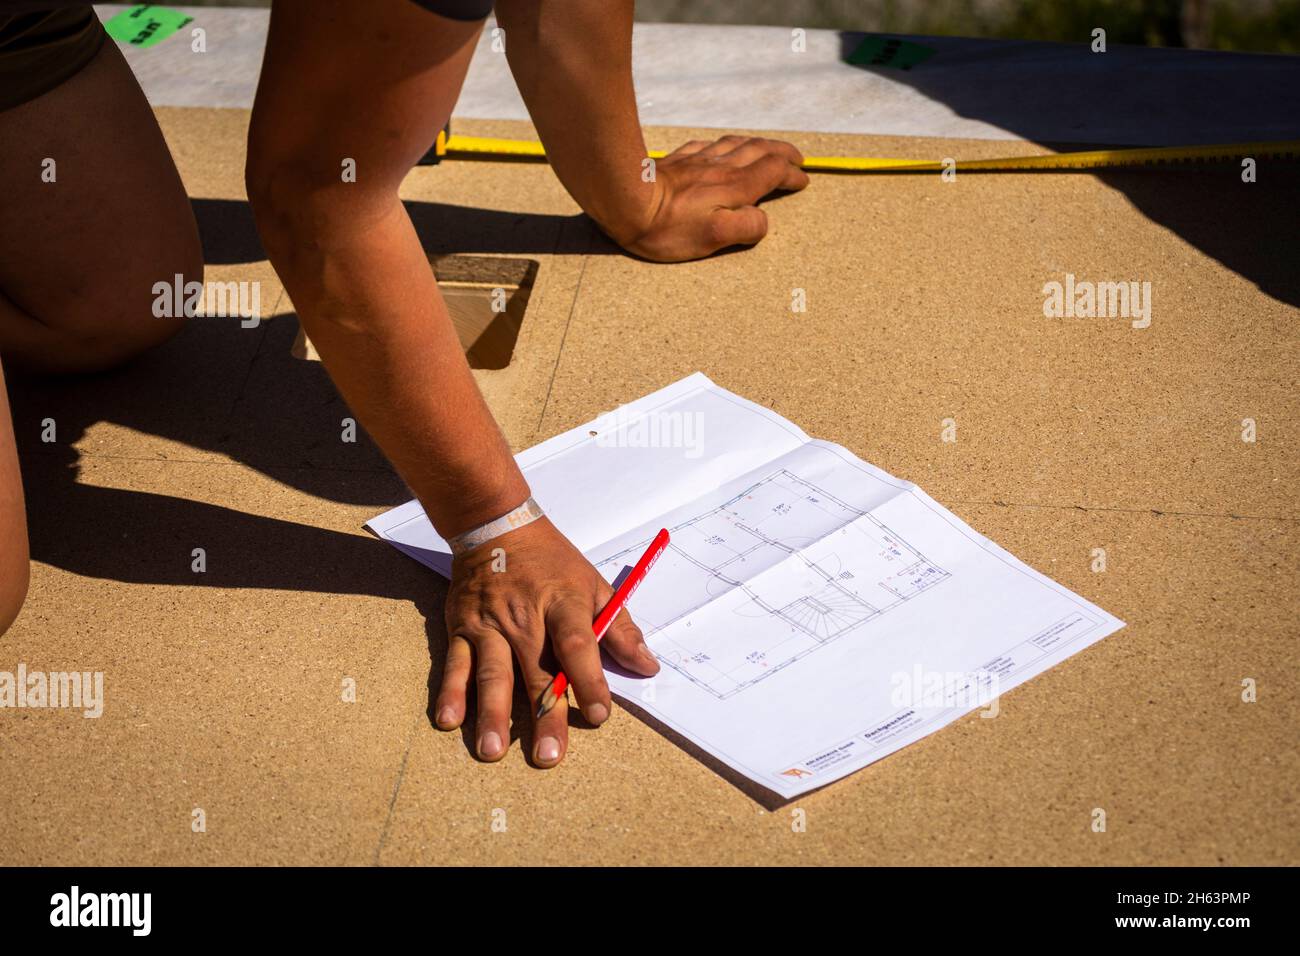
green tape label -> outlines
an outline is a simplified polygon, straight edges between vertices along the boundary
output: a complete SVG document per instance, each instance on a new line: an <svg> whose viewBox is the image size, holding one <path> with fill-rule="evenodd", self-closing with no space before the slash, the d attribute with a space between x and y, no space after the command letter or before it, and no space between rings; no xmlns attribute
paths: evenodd
<svg viewBox="0 0 1300 956"><path fill-rule="evenodd" d="M846 62L854 65L869 66L882 66L908 70L932 56L935 52L934 48L898 39L872 35L866 36L854 51L846 58Z"/></svg>
<svg viewBox="0 0 1300 956"><path fill-rule="evenodd" d="M138 5L122 12L108 20L104 25L107 34L117 41L139 47L149 47L169 37L194 19L178 10L152 5Z"/></svg>

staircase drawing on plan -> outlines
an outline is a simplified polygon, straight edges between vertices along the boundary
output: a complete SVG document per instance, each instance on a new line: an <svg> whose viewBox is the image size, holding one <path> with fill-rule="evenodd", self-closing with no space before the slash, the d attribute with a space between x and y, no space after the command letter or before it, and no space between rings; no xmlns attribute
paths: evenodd
<svg viewBox="0 0 1300 956"><path fill-rule="evenodd" d="M670 528L671 542L628 606L660 661L723 700L737 694L802 657L841 638L949 578L950 573L922 555L872 514L851 506L794 473L781 468L715 508ZM650 542L648 538L595 563L608 580L635 562ZM763 574L780 563L786 566L782 574Z"/></svg>

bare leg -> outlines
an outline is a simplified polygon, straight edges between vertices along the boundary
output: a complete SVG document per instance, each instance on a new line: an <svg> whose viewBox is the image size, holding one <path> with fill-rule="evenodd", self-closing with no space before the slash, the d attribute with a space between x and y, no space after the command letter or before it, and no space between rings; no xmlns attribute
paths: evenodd
<svg viewBox="0 0 1300 956"><path fill-rule="evenodd" d="M116 46L109 41L86 68L41 97L0 113L0 182L4 182L4 200L0 210L0 358L38 371L77 372L112 366L172 336L184 320L153 316L153 284L181 274L184 281L202 278L202 253L191 207L151 109ZM10 412L0 369L0 634L15 620L27 593L29 564L23 494ZM45 182L41 174L51 168L54 181Z"/></svg>
<svg viewBox="0 0 1300 956"><path fill-rule="evenodd" d="M0 634L4 633L17 616L25 598L29 577L28 554L23 494L2 366L0 366Z"/></svg>
<svg viewBox="0 0 1300 956"><path fill-rule="evenodd" d="M43 371L87 371L111 366L169 338L184 320L153 316L153 285L182 273L186 280L202 279L202 253L191 207L151 109L115 44L109 41L87 67L50 92L0 114L0 178L5 190L0 223L0 355L8 362ZM42 181L52 159L55 182Z"/></svg>

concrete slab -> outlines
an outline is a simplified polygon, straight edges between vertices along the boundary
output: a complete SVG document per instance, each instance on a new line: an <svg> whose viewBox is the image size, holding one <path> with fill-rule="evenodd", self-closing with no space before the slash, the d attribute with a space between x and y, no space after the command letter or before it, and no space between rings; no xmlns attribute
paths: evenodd
<svg viewBox="0 0 1300 956"><path fill-rule="evenodd" d="M805 29L797 52L790 27L642 23L634 29L634 72L641 118L646 125L760 129L1073 143L1172 145L1300 138L1300 57L1110 46L1105 54L1092 54L1088 43L1060 44L943 37L905 37L934 49L934 56L910 70L855 66L845 62L864 35L828 30ZM266 9L182 7L206 32L207 52L194 54L186 31L147 49L125 49L127 58L154 106L251 107L265 41ZM493 50L493 21L488 21L454 115L466 119L528 119L502 53ZM96 7L104 20L127 7L106 3Z"/></svg>

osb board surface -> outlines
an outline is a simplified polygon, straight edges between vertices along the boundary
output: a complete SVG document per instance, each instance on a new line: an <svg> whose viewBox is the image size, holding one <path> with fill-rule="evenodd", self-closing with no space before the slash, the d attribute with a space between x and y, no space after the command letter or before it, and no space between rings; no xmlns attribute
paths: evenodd
<svg viewBox="0 0 1300 956"><path fill-rule="evenodd" d="M528 768L517 742L502 765L477 764L463 735L430 728L426 682L441 666L440 581L359 530L362 521L406 494L373 446L336 440L342 406L319 365L289 358L296 323L256 244L242 190L242 111L159 110L199 216L212 279L261 278L268 321L254 331L207 319L133 367L75 382L13 384L36 558L30 603L0 646L0 667L104 670L108 704L98 721L61 712L7 711L0 722L0 752L11 787L0 801L0 862L281 863L627 862L682 863L1293 863L1298 861L1296 650L1296 280L1291 274L1298 171L1261 164L1260 183L1244 185L1233 171L1032 176L818 177L806 192L767 203L771 233L757 249L669 267L625 258L589 227L544 165L455 162L414 172L403 188L430 252L525 255L542 263L511 368L478 377L517 450L696 370L922 487L1017 556L1126 620L1127 628L1004 697L998 718L969 717L886 760L779 810L764 806L620 708L599 732L575 726L566 763L550 773ZM1138 331L1122 319L1044 319L1041 286L1068 271L1082 279L1151 281L1153 324ZM790 135L807 153L974 157L1039 149L1026 145ZM459 132L527 136L526 124L460 123ZM48 414L61 423L54 447L31 440ZM673 147L691 131L650 130L651 146ZM208 572L191 572L191 548L207 549ZM1258 703L1241 702L1241 681L1258 681ZM1258 422L1258 441L1241 442L1242 418ZM208 832L190 832L194 807L207 813ZM1095 807L1107 811L1107 832L1089 830ZM807 812L807 832L790 829L793 807ZM943 419L956 420L957 442L940 441ZM344 678L356 681L357 703L340 700ZM807 312L790 312L794 288L806 292ZM1096 547L1108 552L1104 574L1089 568Z"/></svg>

